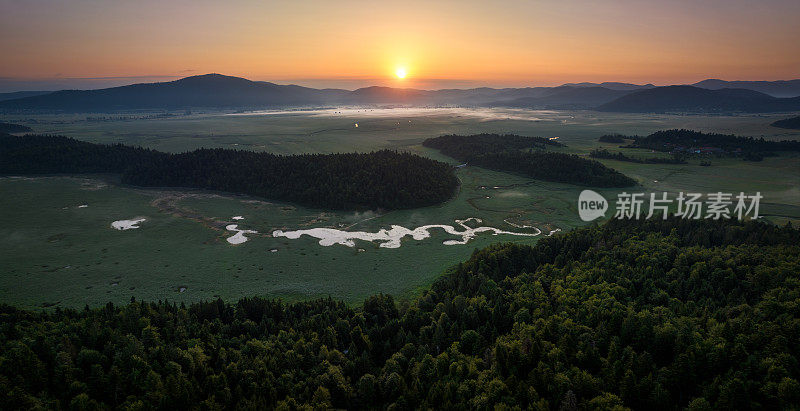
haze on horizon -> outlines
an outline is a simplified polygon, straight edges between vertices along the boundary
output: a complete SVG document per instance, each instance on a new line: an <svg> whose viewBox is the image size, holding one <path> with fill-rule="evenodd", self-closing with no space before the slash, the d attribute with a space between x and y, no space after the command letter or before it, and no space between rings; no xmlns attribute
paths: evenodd
<svg viewBox="0 0 800 411"><path fill-rule="evenodd" d="M550 0L485 2L476 1L406 2L381 3L357 1L256 2L176 1L109 2L88 0L0 1L0 91L66 88L93 88L140 82L160 81L213 72L275 82L351 89L368 85L382 85L423 88L451 88L550 85L588 81L619 81L663 85L695 82L709 77L730 80L777 80L800 78L800 1L768 0L755 4L741 0L678 1L626 0L603 2ZM404 80L393 75L401 66L409 73Z"/></svg>

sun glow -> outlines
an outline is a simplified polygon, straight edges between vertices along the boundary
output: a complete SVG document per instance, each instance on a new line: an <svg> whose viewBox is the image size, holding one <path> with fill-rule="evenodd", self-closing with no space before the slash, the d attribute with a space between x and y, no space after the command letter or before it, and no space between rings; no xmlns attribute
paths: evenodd
<svg viewBox="0 0 800 411"><path fill-rule="evenodd" d="M395 72L395 75L400 79L404 79L407 75L407 71L405 67L398 67Z"/></svg>

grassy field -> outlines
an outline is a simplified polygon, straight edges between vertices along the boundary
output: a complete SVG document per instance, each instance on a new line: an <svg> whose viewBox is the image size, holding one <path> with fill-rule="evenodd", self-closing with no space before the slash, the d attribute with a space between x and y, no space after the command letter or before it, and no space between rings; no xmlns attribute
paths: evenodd
<svg viewBox="0 0 800 411"><path fill-rule="evenodd" d="M149 190L120 186L113 176L57 176L34 178L0 177L0 248L0 301L29 308L59 306L78 307L137 299L187 301L220 297L228 300L247 295L302 299L329 295L358 305L366 296L380 292L407 297L428 285L448 267L468 257L472 250L499 241L534 243L538 237L481 234L467 245L445 246L441 242L451 237L437 230L431 238L418 241L406 237L399 249L386 249L364 241L353 248L337 245L322 248L314 238L287 239L270 237L271 231L324 227L373 232L397 224L411 229L426 224L454 224L454 219L481 218L484 225L511 231L526 231L510 224L535 226L545 231L581 226L575 204L581 187L537 181L467 166L457 171L463 187L455 198L440 206L386 213L332 212L244 197L196 191ZM363 113L321 115L297 114L243 116L211 114L165 119L90 122L79 116L38 116L32 126L36 132L62 134L93 142L121 142L177 152L203 147L227 147L283 153L369 151L386 147L408 150L453 163L449 158L419 145L426 138L448 133L506 132L557 138L569 146L563 150L585 155L591 148L603 146L616 151L616 145L598 143L596 138L605 133L644 134L664 128L687 128L777 139L800 139L800 134L767 126L778 117L756 116L726 117L618 115L586 112L454 111L429 115L401 111L394 117ZM758 164L734 159L712 160L711 167L700 167L695 160L686 165L640 164L603 160L605 164L635 178L642 186L635 191L762 192L762 213L775 223L800 222L800 155L767 158ZM225 240L233 234L223 228L228 224L239 224L242 229L258 230L245 243L234 246ZM119 231L109 226L114 220L146 217L139 229ZM609 200L621 190L599 190ZM635 149L628 154L642 156L655 154ZM20 121L26 118L3 118L2 121Z"/></svg>
<svg viewBox="0 0 800 411"><path fill-rule="evenodd" d="M103 114L64 115L16 116L5 116L3 121L26 123L39 133L62 134L92 142L133 144L171 152L214 147L238 148L286 154L309 152L328 153L346 151L367 151L390 147L404 147L420 143L428 137L451 133L466 134L486 132L558 137L576 151L589 151L601 134L614 133L645 135L658 130L673 128L683 128L776 139L800 139L800 131L770 127L770 123L788 115L730 116L688 116L602 113L586 111L543 111L488 109L437 110L351 111L340 114L327 111L322 114L244 115L230 115L215 113L180 116L175 118L98 122L85 119Z"/></svg>

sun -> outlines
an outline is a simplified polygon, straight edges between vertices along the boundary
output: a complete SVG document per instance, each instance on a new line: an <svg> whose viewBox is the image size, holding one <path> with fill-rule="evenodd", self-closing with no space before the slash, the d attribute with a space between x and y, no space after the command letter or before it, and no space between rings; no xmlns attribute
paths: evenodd
<svg viewBox="0 0 800 411"><path fill-rule="evenodd" d="M404 79L407 75L407 71L405 67L398 67L395 72L395 75L400 79Z"/></svg>

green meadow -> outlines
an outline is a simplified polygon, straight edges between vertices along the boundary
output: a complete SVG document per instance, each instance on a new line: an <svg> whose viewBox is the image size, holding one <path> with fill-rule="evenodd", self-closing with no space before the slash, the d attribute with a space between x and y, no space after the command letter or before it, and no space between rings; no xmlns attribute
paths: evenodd
<svg viewBox="0 0 800 411"><path fill-rule="evenodd" d="M114 176L0 177L0 268L0 301L28 308L97 306L109 301L121 303L133 298L148 300L193 301L218 297L229 300L256 295L293 300L329 296L357 305L366 297L383 291L407 299L477 249L498 241L534 243L539 237L481 234L465 245L443 245L443 241L456 238L436 229L428 239L415 240L407 236L398 249L380 248L377 243L356 240L356 248L337 244L323 248L314 237L272 238L271 232L323 227L372 232L398 225L411 229L428 224L455 225L455 219L481 218L481 225L527 234L536 231L567 230L585 224L577 217L577 197L583 187L543 182L468 166L457 170L462 186L455 197L440 206L398 211L335 212L254 198L193 190L154 190L120 185ZM559 138L567 147L561 150L584 155L597 146L619 151L616 145L596 142L605 133L644 134L667 128L685 128L775 139L800 139L800 133L768 126L779 116L681 116L509 110L398 111L394 114L353 112L252 115L197 114L161 119L86 121L87 115L35 116L3 118L32 125L36 133L61 134L91 142L136 144L174 153L204 147L221 147L282 153L370 151L385 148L406 150L455 164L453 160L420 145L424 139L444 134L508 133ZM701 167L696 159L685 165L640 164L606 160L601 162L636 179L641 184L628 192L762 192L761 214L775 223L800 222L800 155L768 157L759 162L712 158L710 167ZM226 239L235 234L224 227L237 223L240 229L255 230L243 244L231 245ZM110 226L113 221L145 217L138 229L119 231ZM661 155L640 150L622 149L633 156ZM621 190L596 190L612 201Z"/></svg>

